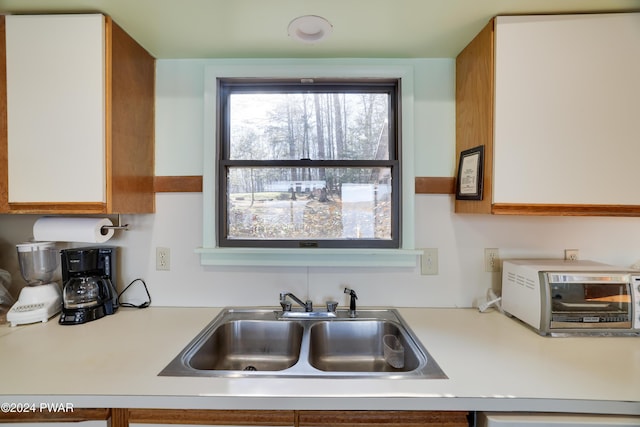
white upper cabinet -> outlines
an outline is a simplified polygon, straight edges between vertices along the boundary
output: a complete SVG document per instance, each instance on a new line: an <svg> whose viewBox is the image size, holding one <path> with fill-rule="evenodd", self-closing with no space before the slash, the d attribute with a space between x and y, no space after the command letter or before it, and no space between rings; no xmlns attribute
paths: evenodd
<svg viewBox="0 0 640 427"><path fill-rule="evenodd" d="M8 203L59 202L106 202L105 147L105 70L104 17L100 15L6 16L7 97L8 115Z"/></svg>
<svg viewBox="0 0 640 427"><path fill-rule="evenodd" d="M468 83L456 89L467 94L459 94L457 152L470 148L480 140L485 141L485 201L456 201L456 212L580 215L640 215L640 194L637 190L637 161L640 157L640 44L640 13L602 14L523 16L499 16L484 30L483 43L491 43L478 55L479 40L475 40L458 56L458 74L467 72L477 75L471 79L490 95L490 99L480 100L480 92L469 83L469 76L457 79ZM474 106L493 110L483 116L481 128L470 116L469 109ZM484 61L490 72L469 64ZM483 136L474 140L479 131ZM470 127L461 131L460 125Z"/></svg>
<svg viewBox="0 0 640 427"><path fill-rule="evenodd" d="M495 152L494 203L609 204L627 204L640 205L640 191L631 191L638 179L638 161L640 154L640 14L612 14L604 15L498 17L496 23L495 126Z"/></svg>
<svg viewBox="0 0 640 427"><path fill-rule="evenodd" d="M148 213L154 211L153 177L154 173L154 116L155 60L107 16L100 14L62 14L58 15L11 15L0 17L0 25L4 27L4 40L0 39L0 53L6 65L6 76L0 75L0 101L6 104L7 117L0 117L0 164L0 192L0 212L19 213Z"/></svg>

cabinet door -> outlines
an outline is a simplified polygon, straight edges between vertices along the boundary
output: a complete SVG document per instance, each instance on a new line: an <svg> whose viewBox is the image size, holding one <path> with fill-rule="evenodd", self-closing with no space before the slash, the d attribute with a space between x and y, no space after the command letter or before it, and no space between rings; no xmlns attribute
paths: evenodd
<svg viewBox="0 0 640 427"><path fill-rule="evenodd" d="M30 422L16 422L2 423L2 427L108 427L108 422L105 420L94 420L90 421L84 421L80 422L74 421L67 421L45 422L38 421Z"/></svg>
<svg viewBox="0 0 640 427"><path fill-rule="evenodd" d="M284 427L292 427L296 424L295 420L294 411L290 410L191 410L169 409L129 409L125 415L126 420L119 417L120 423L115 427L163 427L176 426L185 427L199 425L226 427L243 426Z"/></svg>
<svg viewBox="0 0 640 427"><path fill-rule="evenodd" d="M24 402L4 403L6 411L0 412L0 424L4 427L25 427L29 426L48 427L108 427L111 409L101 408L76 408L70 403L57 401L55 398L48 402L43 401L38 403L29 402L28 399Z"/></svg>
<svg viewBox="0 0 640 427"><path fill-rule="evenodd" d="M467 413L459 411L299 411L298 422L298 427L397 427L468 427Z"/></svg>
<svg viewBox="0 0 640 427"><path fill-rule="evenodd" d="M7 115L8 125L8 203L87 202L105 203L105 76L104 17L100 15L43 15L27 16L6 16Z"/></svg>
<svg viewBox="0 0 640 427"><path fill-rule="evenodd" d="M496 22L495 59L495 106L493 203L520 204L598 205L640 205L640 194L637 190L637 166L640 155L640 77L640 14L618 14L527 16L512 16L498 17Z"/></svg>

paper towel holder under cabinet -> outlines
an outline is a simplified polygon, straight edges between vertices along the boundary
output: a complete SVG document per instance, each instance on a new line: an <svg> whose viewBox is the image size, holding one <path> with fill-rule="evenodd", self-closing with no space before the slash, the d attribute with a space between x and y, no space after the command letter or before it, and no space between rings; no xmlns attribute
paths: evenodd
<svg viewBox="0 0 640 427"><path fill-rule="evenodd" d="M118 218L117 225L106 226L102 226L101 229L101 234L105 236L108 232L108 230L123 230L128 231L129 229L129 224L125 224L123 225L121 221L121 216L119 213L117 217Z"/></svg>

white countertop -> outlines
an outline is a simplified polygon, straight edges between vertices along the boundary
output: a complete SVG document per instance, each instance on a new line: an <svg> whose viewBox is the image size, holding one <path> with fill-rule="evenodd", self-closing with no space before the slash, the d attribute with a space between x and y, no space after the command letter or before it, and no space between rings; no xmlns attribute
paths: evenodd
<svg viewBox="0 0 640 427"><path fill-rule="evenodd" d="M589 337L555 338L541 337L514 320L495 312L481 314L476 309L399 309L401 315L450 379L403 379L211 378L163 377L156 376L219 312L221 308L170 308L154 307L142 310L121 308L116 314L84 325L60 326L54 317L49 323L14 327L0 325L0 402L51 402L70 403L77 407L119 407L219 409L306 409L473 410L585 412L640 415L640 337Z"/></svg>

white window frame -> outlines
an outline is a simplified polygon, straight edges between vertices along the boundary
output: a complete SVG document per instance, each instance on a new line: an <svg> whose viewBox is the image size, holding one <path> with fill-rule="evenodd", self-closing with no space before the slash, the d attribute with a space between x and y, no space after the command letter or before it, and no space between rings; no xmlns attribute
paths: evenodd
<svg viewBox="0 0 640 427"><path fill-rule="evenodd" d="M352 266L387 267L415 267L420 252L414 249L415 217L414 133L413 100L413 67L387 64L374 60L239 60L233 63L227 61L206 66L204 72L203 219L203 246L196 250L200 255L202 265L308 266L325 266L329 267ZM402 231L400 249L350 248L233 248L217 246L217 221L218 217L216 201L217 187L217 127L217 82L219 78L349 78L357 79L368 78L400 78L401 150L400 155L402 179L401 211Z"/></svg>

